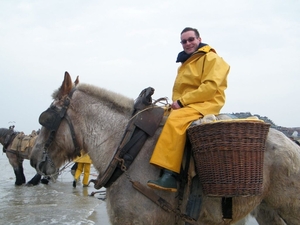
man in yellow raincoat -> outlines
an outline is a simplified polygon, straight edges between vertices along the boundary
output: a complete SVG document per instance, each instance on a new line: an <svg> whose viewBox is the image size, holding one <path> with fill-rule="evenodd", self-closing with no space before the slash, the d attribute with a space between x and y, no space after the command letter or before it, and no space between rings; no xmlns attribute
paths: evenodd
<svg viewBox="0 0 300 225"><path fill-rule="evenodd" d="M77 187L76 186L77 181L82 173L83 171L83 179L82 181L83 187L87 187L88 186L90 171L90 169L92 162L88 154L83 151L81 151L81 156L76 158L74 161L76 164L77 162L77 168L74 176L73 187Z"/></svg>
<svg viewBox="0 0 300 225"><path fill-rule="evenodd" d="M197 29L187 27L181 33L181 43L184 50L178 54L177 61L183 64L178 68L178 73L174 83L173 89L171 111L161 133L151 158L150 163L163 169L162 176L157 180L149 180L147 185L153 188L175 192L177 191L177 183L176 176L180 171L186 139L186 131L192 122L206 115L211 114L218 115L225 102L225 90L227 87L227 77L230 67L221 57L217 55L216 51L208 45L201 42L201 38Z"/></svg>

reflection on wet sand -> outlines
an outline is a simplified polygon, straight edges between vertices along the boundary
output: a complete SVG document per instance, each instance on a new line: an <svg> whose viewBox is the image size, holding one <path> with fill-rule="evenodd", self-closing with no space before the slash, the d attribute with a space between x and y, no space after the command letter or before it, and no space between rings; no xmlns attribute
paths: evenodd
<svg viewBox="0 0 300 225"><path fill-rule="evenodd" d="M14 185L14 173L7 159L6 155L2 154L0 157L1 180L0 185L0 199L1 203L0 208L0 212L1 224L16 224L20 225L31 224L63 224L67 225L80 224L109 224L109 222L106 211L106 206L105 201L101 200L105 198L105 189L95 190L91 184L89 187L83 187L81 183L75 188L72 187L73 178L69 170L67 170L59 176L56 183L51 182L47 185L41 184L31 187ZM25 160L24 163L24 168L27 178L28 179L35 174L35 170L29 165L29 161ZM102 191L97 193L91 196L91 192Z"/></svg>

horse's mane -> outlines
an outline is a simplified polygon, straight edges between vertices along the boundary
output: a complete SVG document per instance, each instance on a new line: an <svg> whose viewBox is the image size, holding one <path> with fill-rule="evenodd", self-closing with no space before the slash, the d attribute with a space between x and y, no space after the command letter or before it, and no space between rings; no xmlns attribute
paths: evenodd
<svg viewBox="0 0 300 225"><path fill-rule="evenodd" d="M87 94L97 98L100 100L119 106L115 108L121 111L128 111L132 112L133 110L134 100L123 95L118 93L113 92L103 88L92 85L91 84L79 83L75 88ZM52 99L58 98L57 97L59 93L59 89L55 91L54 91L52 95Z"/></svg>

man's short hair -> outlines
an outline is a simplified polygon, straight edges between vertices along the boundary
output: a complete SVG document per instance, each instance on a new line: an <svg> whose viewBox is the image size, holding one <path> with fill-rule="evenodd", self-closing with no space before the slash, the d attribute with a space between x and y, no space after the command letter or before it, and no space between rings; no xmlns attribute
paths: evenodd
<svg viewBox="0 0 300 225"><path fill-rule="evenodd" d="M197 29L189 27L187 27L183 29L181 33L182 34L188 31L194 31L196 36L196 37L200 37L200 35Z"/></svg>

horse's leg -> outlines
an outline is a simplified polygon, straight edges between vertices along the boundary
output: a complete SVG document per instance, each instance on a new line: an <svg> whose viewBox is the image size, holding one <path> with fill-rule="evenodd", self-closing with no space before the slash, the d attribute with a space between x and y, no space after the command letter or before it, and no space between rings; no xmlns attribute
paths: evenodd
<svg viewBox="0 0 300 225"><path fill-rule="evenodd" d="M6 154L9 160L9 162L13 168L15 175L16 179L15 184L16 185L18 186L23 184L26 183L26 179L23 170L23 159L19 157L15 154L14 153L6 152Z"/></svg>
<svg viewBox="0 0 300 225"><path fill-rule="evenodd" d="M39 184L41 180L41 175L37 173L26 185L29 186L34 186Z"/></svg>
<svg viewBox="0 0 300 225"><path fill-rule="evenodd" d="M268 224L277 225L286 225L286 224L277 213L277 212L272 209L263 201L263 202L252 211L251 214L255 218L259 225L270 225Z"/></svg>
<svg viewBox="0 0 300 225"><path fill-rule="evenodd" d="M24 174L23 163L23 159L19 159L18 168L19 169L15 170L16 180L15 185L21 185L26 183L26 179Z"/></svg>
<svg viewBox="0 0 300 225"><path fill-rule="evenodd" d="M16 168L14 168L14 172L16 177L15 185L19 186L26 183L26 179L23 172L23 167L24 166L20 165Z"/></svg>

